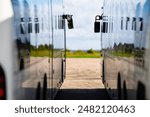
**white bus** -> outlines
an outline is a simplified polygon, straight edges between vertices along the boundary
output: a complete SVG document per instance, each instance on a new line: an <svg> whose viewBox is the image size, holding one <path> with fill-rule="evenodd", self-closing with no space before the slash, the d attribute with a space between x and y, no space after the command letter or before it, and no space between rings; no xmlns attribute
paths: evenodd
<svg viewBox="0 0 150 117"><path fill-rule="evenodd" d="M112 99L127 99L131 100L140 99L150 99L150 0L123 0L125 1L119 0L104 0L104 3L102 7L102 11L103 11L102 15L98 16L97 20L95 24L95 32L101 32L102 45L103 51L103 58L104 56L102 68L103 72L102 79L105 86L109 94ZM101 30L99 29L101 24Z"/></svg>
<svg viewBox="0 0 150 117"><path fill-rule="evenodd" d="M65 48L65 40L66 36L65 31L65 19L63 9L64 8L63 4L63 0L0 0L0 61L0 99L54 99L65 77L65 54L64 56ZM73 28L72 26L69 28Z"/></svg>

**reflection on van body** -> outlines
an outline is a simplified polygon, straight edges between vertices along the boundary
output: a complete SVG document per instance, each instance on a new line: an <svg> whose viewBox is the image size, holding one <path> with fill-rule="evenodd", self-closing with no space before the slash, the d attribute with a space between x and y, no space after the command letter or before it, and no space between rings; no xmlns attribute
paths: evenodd
<svg viewBox="0 0 150 117"><path fill-rule="evenodd" d="M118 0L105 0L103 18L102 22L106 24L102 26L102 29L108 29L107 33L103 31L101 32L102 34L102 40L104 56L103 74L103 78L105 86L112 99L150 99L149 88L150 75L149 73L150 65L149 67L150 62L149 57L150 51L149 42L150 38L149 34L150 24L149 25L150 19L150 1L148 0L142 1L144 0L124 0L126 1ZM112 28L112 24L113 22L113 26ZM107 20L105 19L108 18Z"/></svg>
<svg viewBox="0 0 150 117"><path fill-rule="evenodd" d="M2 0L1 5L7 5L10 9L7 16L5 21L0 20L0 33L6 42L8 44L2 43L0 45L0 54L3 55L2 48L4 44L8 48L4 48L8 54L8 56L0 56L0 81L2 76L7 76L4 77L6 85L6 96L0 97L0 99L54 99L56 94L60 87L62 83L64 76L63 72L64 56L64 32L63 17L62 19L63 13L63 0ZM8 30L2 35L5 25ZM6 13L6 8L1 10ZM57 20L54 19L57 17Z"/></svg>

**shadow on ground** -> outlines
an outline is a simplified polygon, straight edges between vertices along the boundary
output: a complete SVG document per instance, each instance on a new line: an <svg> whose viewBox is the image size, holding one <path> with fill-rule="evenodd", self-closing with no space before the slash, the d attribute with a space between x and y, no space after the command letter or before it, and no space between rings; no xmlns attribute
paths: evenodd
<svg viewBox="0 0 150 117"><path fill-rule="evenodd" d="M60 90L57 95L55 99L56 100L108 100L110 99L105 89L60 89Z"/></svg>

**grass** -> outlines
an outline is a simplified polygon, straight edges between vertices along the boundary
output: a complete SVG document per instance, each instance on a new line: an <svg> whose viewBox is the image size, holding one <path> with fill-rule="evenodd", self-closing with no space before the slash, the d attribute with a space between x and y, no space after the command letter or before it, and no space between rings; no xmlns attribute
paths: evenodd
<svg viewBox="0 0 150 117"><path fill-rule="evenodd" d="M100 52L98 51L94 51L94 50L87 52L89 51L85 52L81 50L78 50L73 52L71 51L67 51L66 53L66 57L69 58L100 58ZM41 50L35 51L37 50L31 50L31 56L36 57L49 57L49 51L47 50Z"/></svg>
<svg viewBox="0 0 150 117"><path fill-rule="evenodd" d="M100 58L101 52L92 50L85 51L79 50L75 51L71 51L67 50L66 53L66 58ZM37 50L31 50L31 56L36 57L49 57L49 53L51 53L47 50L41 50L35 51ZM111 52L110 54L114 55L112 56L127 57L133 57L134 55L134 53L128 53L117 51L119 52ZM56 50L55 50L56 52L58 51Z"/></svg>
<svg viewBox="0 0 150 117"><path fill-rule="evenodd" d="M41 50L35 51L37 50L31 50L31 56L36 57L49 57L49 51L47 50Z"/></svg>
<svg viewBox="0 0 150 117"><path fill-rule="evenodd" d="M120 52L114 52L110 53L114 56L125 57L133 57L134 55L134 53L130 53Z"/></svg>
<svg viewBox="0 0 150 117"><path fill-rule="evenodd" d="M66 57L69 58L100 58L100 52L96 51L92 52L94 53L89 53L82 51L76 51L74 52L66 52Z"/></svg>

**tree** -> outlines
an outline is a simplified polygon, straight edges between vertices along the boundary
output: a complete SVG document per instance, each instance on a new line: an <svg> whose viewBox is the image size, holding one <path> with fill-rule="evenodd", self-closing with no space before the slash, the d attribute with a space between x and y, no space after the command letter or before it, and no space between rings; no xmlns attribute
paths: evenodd
<svg viewBox="0 0 150 117"><path fill-rule="evenodd" d="M90 54L94 53L93 49L90 49L86 52Z"/></svg>
<svg viewBox="0 0 150 117"><path fill-rule="evenodd" d="M70 49L66 49L66 52L70 52Z"/></svg>

